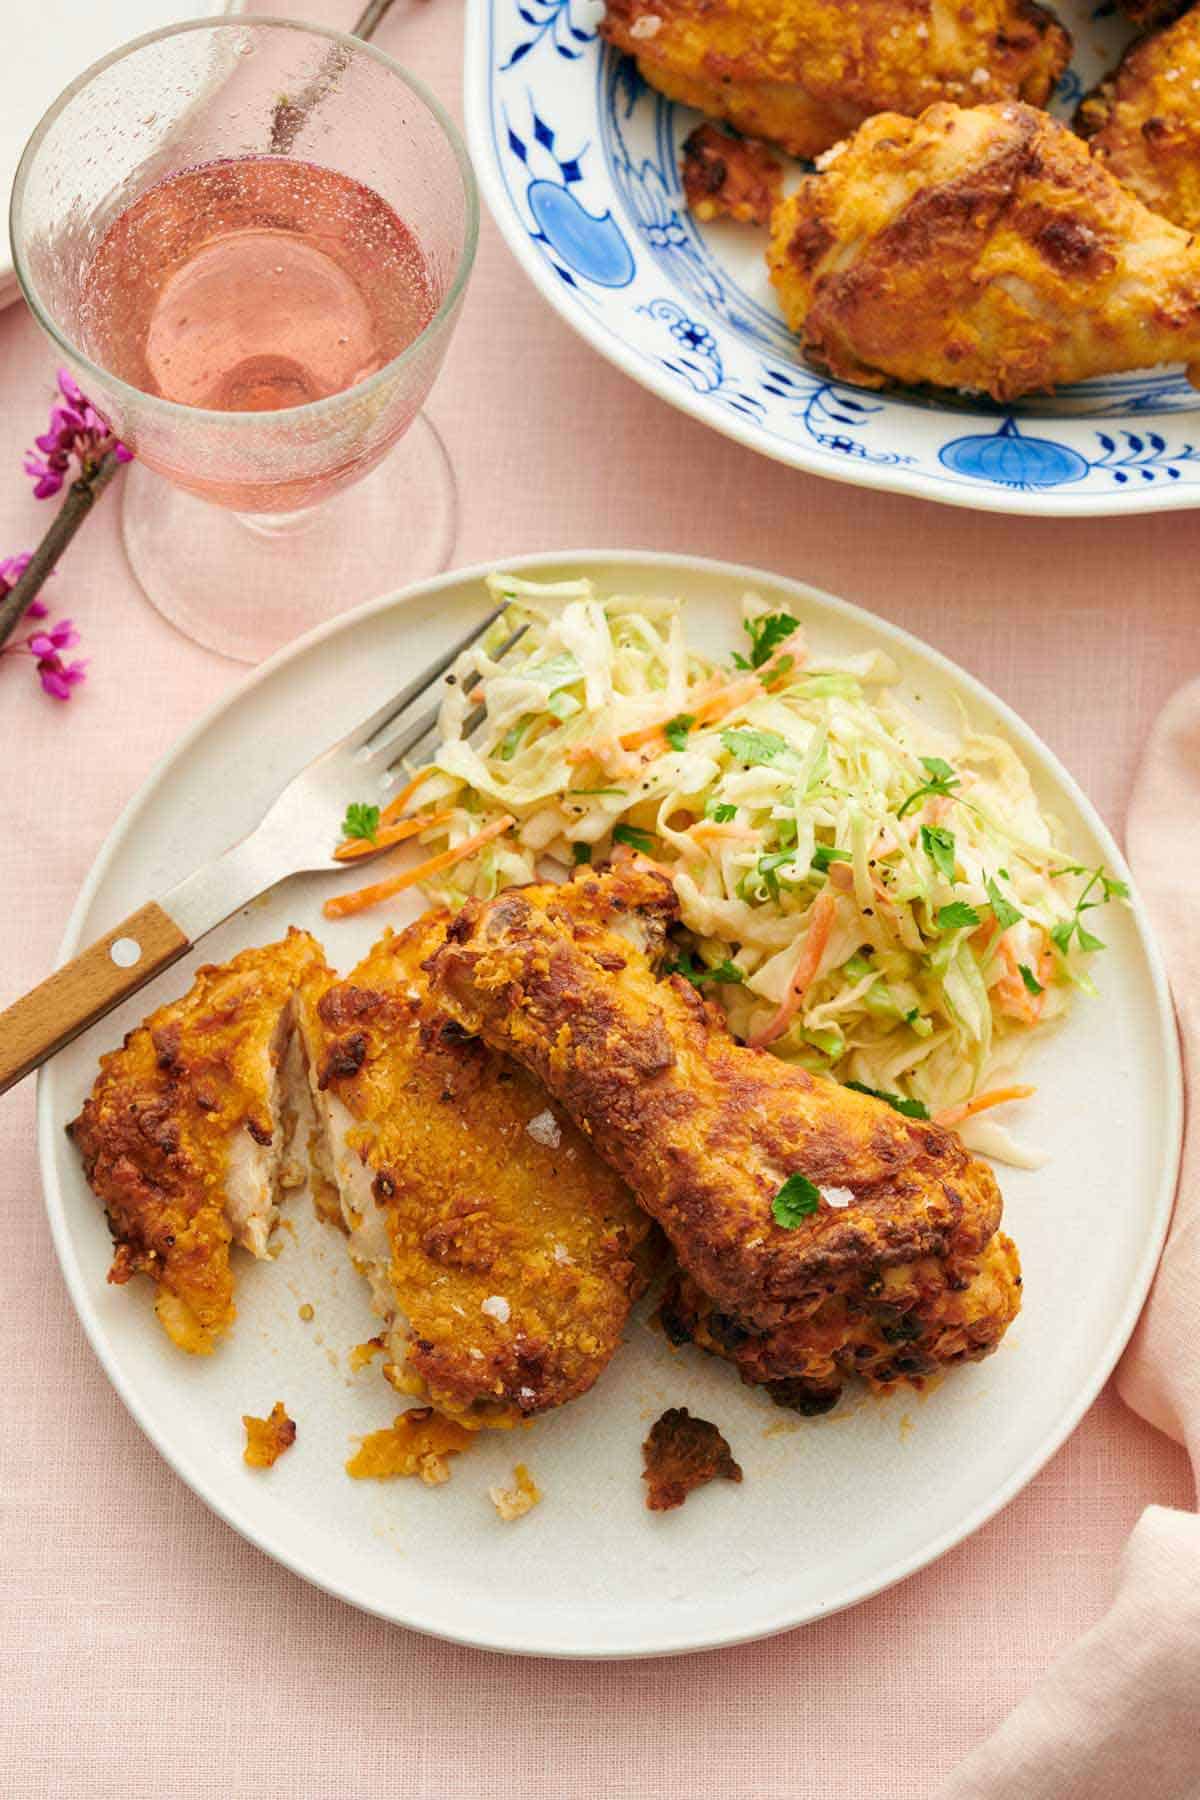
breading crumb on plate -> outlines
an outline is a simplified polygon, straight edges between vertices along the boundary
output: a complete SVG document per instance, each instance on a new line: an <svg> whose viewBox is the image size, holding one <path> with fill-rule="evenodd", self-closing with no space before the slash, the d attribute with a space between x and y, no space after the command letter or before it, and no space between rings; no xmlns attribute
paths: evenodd
<svg viewBox="0 0 1200 1800"><path fill-rule="evenodd" d="M645 1465L643 1478L648 1484L647 1509L661 1512L681 1506L691 1492L719 1477L739 1484L743 1478L742 1470L733 1457L729 1445L715 1424L692 1416L686 1408L670 1408L655 1422L643 1447Z"/></svg>
<svg viewBox="0 0 1200 1800"><path fill-rule="evenodd" d="M488 1488L488 1496L502 1520L508 1522L523 1516L539 1503L542 1497L541 1491L536 1485L526 1465L519 1463L514 1468L513 1487L506 1489L498 1485Z"/></svg>
<svg viewBox="0 0 1200 1800"><path fill-rule="evenodd" d="M288 1415L282 1401L276 1401L266 1419L243 1414L246 1437L243 1459L251 1468L269 1468L294 1444L297 1434L296 1424Z"/></svg>
<svg viewBox="0 0 1200 1800"><path fill-rule="evenodd" d="M347 1474L356 1479L382 1479L417 1476L427 1485L441 1485L450 1478L448 1458L468 1448L475 1439L475 1433L426 1407L417 1407L398 1415L391 1426L366 1435L356 1453L345 1465Z"/></svg>
<svg viewBox="0 0 1200 1800"><path fill-rule="evenodd" d="M735 137L706 122L692 131L684 145L682 179L689 212L703 223L725 216L739 223L766 225L782 192L783 168L779 160L757 139Z"/></svg>

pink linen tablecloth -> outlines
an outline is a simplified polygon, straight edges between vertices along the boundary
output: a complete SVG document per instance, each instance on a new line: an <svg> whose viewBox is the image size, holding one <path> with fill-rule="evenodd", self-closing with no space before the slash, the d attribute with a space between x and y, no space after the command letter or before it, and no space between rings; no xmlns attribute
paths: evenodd
<svg viewBox="0 0 1200 1800"><path fill-rule="evenodd" d="M763 1644L669 1662L559 1665L489 1656L396 1630L309 1589L234 1536L161 1463L107 1385L66 1300L40 1204L31 1086L0 1102L0 1194L9 1268L0 1320L0 1495L4 1551L0 1709L0 1794L22 1800L277 1800L390 1793L432 1800L744 1796L831 1800L924 1800L1109 1606L1124 1543L1145 1507L1194 1504L1188 1457L1106 1391L1061 1454L999 1518L932 1568L857 1610ZM462 324L430 408L454 459L462 492L457 562L545 547L638 545L744 559L834 590L908 626L994 686L1048 741L1119 830L1145 735L1172 690L1200 665L1194 514L1098 522L1026 522L931 507L799 476L714 436L638 389L588 350L533 293L485 217L478 265ZM40 694L24 668L2 668L0 1003L16 995L50 967L72 900L105 833L156 757L240 672L179 638L141 599L123 560L110 498L66 557L50 592L81 628L91 678L66 709ZM54 361L27 314L0 315L0 555L32 545L48 514L31 500L18 460L46 415ZM459 109L462 17L454 0L388 22L379 39ZM355 0L313 0L289 11L348 26Z"/></svg>

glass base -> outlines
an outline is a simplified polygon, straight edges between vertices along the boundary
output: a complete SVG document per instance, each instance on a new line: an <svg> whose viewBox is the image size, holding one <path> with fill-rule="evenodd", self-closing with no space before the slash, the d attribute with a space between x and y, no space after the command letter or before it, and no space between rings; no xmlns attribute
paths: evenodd
<svg viewBox="0 0 1200 1800"><path fill-rule="evenodd" d="M455 536L457 507L454 477L442 439L422 413L387 457L359 482L315 508L287 515L239 515L186 493L134 462L125 473L122 520L124 544L133 572L151 604L182 633L205 647L237 660L254 664L309 629L370 598L437 573L448 566Z"/></svg>

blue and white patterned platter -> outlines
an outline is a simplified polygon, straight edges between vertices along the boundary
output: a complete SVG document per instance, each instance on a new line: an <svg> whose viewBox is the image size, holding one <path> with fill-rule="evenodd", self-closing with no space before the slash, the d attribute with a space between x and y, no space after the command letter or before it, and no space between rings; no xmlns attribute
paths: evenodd
<svg viewBox="0 0 1200 1800"><path fill-rule="evenodd" d="M830 381L806 367L771 295L760 232L728 224L699 226L684 206L679 170L680 147L698 115L663 98L641 80L633 63L598 39L599 0L468 0L466 110L473 158L485 197L510 246L538 288L585 339L627 373L673 404L750 447L799 468L845 481L986 510L1066 516L1145 511L1200 504L1200 397L1178 367L1098 379L1012 407L899 393L878 394ZM1076 59L1061 85L1054 109L1068 116L1081 94L1113 63L1130 34L1109 5L1063 0L1058 10L1076 39Z"/></svg>

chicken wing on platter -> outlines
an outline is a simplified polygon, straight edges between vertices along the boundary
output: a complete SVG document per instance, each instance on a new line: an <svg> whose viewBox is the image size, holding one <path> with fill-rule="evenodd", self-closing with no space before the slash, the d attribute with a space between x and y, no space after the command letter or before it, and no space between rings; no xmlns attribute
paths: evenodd
<svg viewBox="0 0 1200 1800"><path fill-rule="evenodd" d="M813 361L841 379L872 388L892 381L985 393L1004 402L1093 376L1168 362L1200 363L1200 243L1148 209L1064 125L1027 106L1004 104L965 109L937 104L915 121L887 113L872 119L774 211L768 261L784 314Z"/></svg>
<svg viewBox="0 0 1200 1800"><path fill-rule="evenodd" d="M467 1425L509 1425L560 1405L588 1390L612 1357L653 1261L652 1226L621 1182L527 1072L464 1034L430 997L421 964L442 944L448 914L431 912L398 936L386 935L345 981L319 976L301 993L300 1016L318 1122L314 1157L324 1176L323 1212L346 1228L351 1256L369 1283L384 1326L385 1373L400 1391L426 1398L444 1415Z"/></svg>
<svg viewBox="0 0 1200 1800"><path fill-rule="evenodd" d="M891 111L914 115L937 100L980 101L1019 99L1044 105L1070 57L1072 40L1051 12L1025 0L793 0L607 0L601 35L634 57L645 80L671 98L731 124L750 135L771 140L800 158L813 158L877 112Z"/></svg>
<svg viewBox="0 0 1200 1800"><path fill-rule="evenodd" d="M175 1344L193 1353L209 1353L235 1316L230 1246L237 1242L258 1258L266 1257L285 1175L284 1154L292 1123L286 1054L292 1037L294 992L299 984L325 970L321 947L308 934L294 930L282 942L245 951L226 965L202 967L185 997L159 1009L102 1060L99 1076L70 1132L82 1154L87 1178L105 1207L117 1250L109 1279L118 1283L144 1272L156 1283L156 1315Z"/></svg>
<svg viewBox="0 0 1200 1800"><path fill-rule="evenodd" d="M970 1319L952 1316L974 1281L994 1282L998 1296L977 1302L991 1323L970 1340L972 1354L992 1347L1017 1309L1017 1271L1006 1250L988 1255L1003 1208L994 1178L953 1133L735 1042L720 1013L678 975L659 980L634 941L597 922L570 899L573 885L510 890L491 902L468 902L428 965L432 991L464 1027L528 1068L576 1121L666 1232L691 1286L744 1337L766 1339L757 1379L836 1375L878 1356L879 1338L920 1343L923 1365L959 1360ZM629 899L636 884L661 907L670 888L663 876L638 871L588 877L584 890L618 883ZM813 1347L822 1345L827 1363L815 1370Z"/></svg>
<svg viewBox="0 0 1200 1800"><path fill-rule="evenodd" d="M1200 229L1200 7L1195 6L1172 26L1134 42L1114 73L1081 102L1075 119L1076 129L1089 141L1094 156L1154 211L1190 233Z"/></svg>

